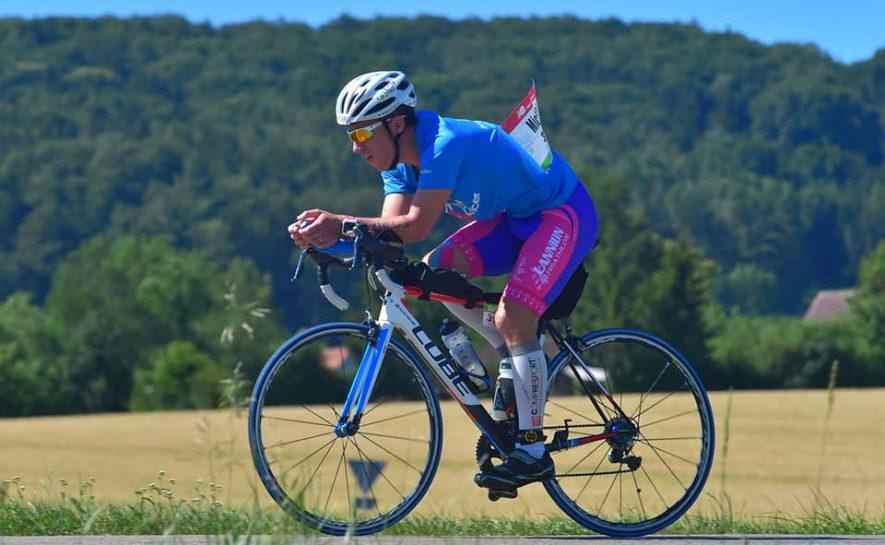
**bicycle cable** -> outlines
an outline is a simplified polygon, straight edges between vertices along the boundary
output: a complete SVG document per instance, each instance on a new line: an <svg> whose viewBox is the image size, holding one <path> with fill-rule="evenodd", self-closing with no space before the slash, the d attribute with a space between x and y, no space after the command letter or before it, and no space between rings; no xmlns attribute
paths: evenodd
<svg viewBox="0 0 885 545"><path fill-rule="evenodd" d="M367 318L376 316L380 310L380 303L374 295L378 294L373 288L370 281L368 273L363 276L363 278L365 289L365 293L366 301L364 306L368 314Z"/></svg>

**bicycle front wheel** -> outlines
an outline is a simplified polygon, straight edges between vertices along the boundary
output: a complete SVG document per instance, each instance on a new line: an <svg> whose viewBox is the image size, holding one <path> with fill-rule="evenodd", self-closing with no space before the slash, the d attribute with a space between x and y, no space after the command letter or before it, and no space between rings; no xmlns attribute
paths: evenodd
<svg viewBox="0 0 885 545"><path fill-rule="evenodd" d="M425 494L439 465L442 438L442 422L439 404L428 373L415 354L396 338L390 340L374 389L355 434L339 437L335 431L347 393L364 351L374 342L366 325L348 323L332 323L311 328L288 341L269 359L256 382L249 411L249 437L254 464L266 489L279 506L305 524L328 535L368 535L392 525L411 511Z"/></svg>
<svg viewBox="0 0 885 545"><path fill-rule="evenodd" d="M549 397L545 412L545 424L551 432L565 430L568 418L568 437L583 443L553 453L556 466L556 477L544 483L549 495L566 514L587 528L609 536L632 537L656 532L673 523L688 510L700 494L712 466L714 447L714 421L707 394L697 374L685 358L667 343L649 334L630 330L604 330L585 335L575 347L580 359L566 349L551 362L548 384ZM601 390L591 378L591 374L602 386Z"/></svg>

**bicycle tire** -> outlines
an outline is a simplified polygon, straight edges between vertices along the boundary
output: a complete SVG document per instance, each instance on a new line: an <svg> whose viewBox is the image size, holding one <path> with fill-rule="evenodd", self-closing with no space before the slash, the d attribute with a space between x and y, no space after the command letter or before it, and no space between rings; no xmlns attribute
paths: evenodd
<svg viewBox="0 0 885 545"><path fill-rule="evenodd" d="M293 495L285 485L285 471L274 470L274 461L267 455L270 449L281 446L282 442L265 444L265 432L269 431L268 425L262 426L264 420L283 421L286 426L293 426L299 422L319 428L327 427L334 431L335 421L322 416L320 406L300 405L322 419L312 422L300 418L264 417L273 405L265 405L274 382L294 355L329 337L354 337L370 343L368 326L354 323L328 323L308 329L285 342L267 361L255 383L249 409L248 427L250 447L254 464L263 484L274 501L286 512L305 525L329 535L367 535L383 530L400 520L416 507L429 488L439 464L442 444L442 418L438 400L429 374L419 358L399 338L391 337L378 380L395 362L399 362L415 386L415 391L420 398L417 409L411 411L420 426L422 409L427 409L427 458L420 466L420 475L413 489L382 512L375 490L365 500L374 502L378 514L361 519L355 506L360 498L351 497L350 477L345 467L343 481L346 486L346 515L329 511L332 494L336 487L344 460L354 473L360 471L349 465L356 462L366 476L370 473L384 477L392 487L401 493L384 473L384 462L370 460L367 453L370 445L376 445L380 456L396 457L408 464L409 460L382 445L391 436L383 434L375 440L363 429L370 425L368 405L360 430L353 437L339 438L329 429L319 441L331 437L321 462L305 485L305 490L319 472L329 454L340 446L342 452L325 504L321 510L308 506L305 491ZM357 451L357 459L346 460L348 448ZM363 447L359 446L358 437L369 439ZM401 419L406 417L396 416L378 421ZM380 385L376 384L375 395L379 390ZM332 404L333 415L338 413ZM307 463L304 459L295 465ZM402 419L395 423L401 427ZM372 407L382 406L382 401ZM354 493L358 484L353 483Z"/></svg>
<svg viewBox="0 0 885 545"><path fill-rule="evenodd" d="M689 509L699 496L707 479L713 462L715 439L715 431L712 411L706 391L698 375L684 356L663 340L643 332L625 329L609 329L589 333L581 338L580 352L583 356L593 349L607 347L608 353L621 350L627 351L627 345L638 346L648 349L666 358L668 362L652 386L658 383L671 364L678 372L675 382L684 381L687 396L674 391L656 398L655 408L672 398L674 403L678 402L684 405L693 405L696 410L696 420L688 418L691 422L677 422L694 413L681 413L647 424L638 424L637 442L632 446L644 455L639 469L624 469L624 462L615 466L611 459L616 446L609 441L601 441L586 454L575 466L583 464L583 471L593 468L589 473L569 467L567 471L582 478L588 476L579 493L574 492L578 485L566 485L572 490L568 491L564 488L566 481L573 474L561 473L564 469L554 453L558 476L543 483L550 497L569 517L590 530L613 537L635 537L654 533L674 523ZM600 468L616 471L611 478L611 482L595 514L579 503L582 494L586 492L592 479L605 473L599 471ZM657 425L669 421L674 426L686 426L696 430L698 437L664 437L658 443L668 440L667 447L656 446L641 432L653 424ZM690 484L686 486L672 467L666 461L672 454L674 466L678 460L693 461L671 451L678 439L687 444L685 452L698 451L698 459ZM643 465L648 465L645 457L653 464L665 466L677 484L670 486L668 482L663 482L673 489L684 488L684 493L674 501L669 502ZM566 350L558 354L549 364L548 395L552 394L553 386L566 374L565 369L570 369L569 362L577 360ZM659 513L649 518L643 498L655 497L652 493L643 497L642 471L663 504L670 503ZM617 479L621 496L620 514L600 516L613 489ZM632 482L640 509L623 512L623 488L625 479L629 488ZM638 391L638 411L630 417L639 420L647 413L651 398L648 392ZM548 411L556 413L559 405L563 407L562 413L573 417L585 415L583 411L573 410L551 397L548 401ZM593 450L603 450L600 460L594 467L595 458L584 464L584 460L592 458ZM602 464L606 461L606 449L599 448L608 444L609 466L603 468ZM587 405L588 422L594 418L594 408ZM648 396L649 404L643 409L644 395ZM637 395L628 393L626 404ZM570 374L586 372L576 368ZM669 479L664 471L663 479ZM546 424L552 424L548 418ZM582 390L578 397L584 395ZM578 426L571 429L582 429Z"/></svg>

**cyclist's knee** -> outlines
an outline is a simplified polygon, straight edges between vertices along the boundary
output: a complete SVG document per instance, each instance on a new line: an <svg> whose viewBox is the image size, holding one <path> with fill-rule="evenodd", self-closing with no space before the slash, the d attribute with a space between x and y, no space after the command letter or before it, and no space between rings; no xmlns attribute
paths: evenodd
<svg viewBox="0 0 885 545"><path fill-rule="evenodd" d="M434 269L439 268L452 269L469 276L473 276L470 265L463 253L459 248L449 245L441 245L430 252L423 257L422 261Z"/></svg>

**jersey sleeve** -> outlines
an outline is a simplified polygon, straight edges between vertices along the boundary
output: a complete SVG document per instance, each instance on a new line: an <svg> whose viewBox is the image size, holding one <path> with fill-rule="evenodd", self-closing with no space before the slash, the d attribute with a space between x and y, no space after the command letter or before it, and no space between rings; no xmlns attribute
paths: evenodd
<svg viewBox="0 0 885 545"><path fill-rule="evenodd" d="M399 163L395 169L381 172L381 177L385 195L394 193L415 194L418 185L417 181L411 171L406 165Z"/></svg>
<svg viewBox="0 0 885 545"><path fill-rule="evenodd" d="M422 154L420 174L418 181L418 189L454 189L463 158L463 154L458 143L449 138L441 138L436 141L432 147Z"/></svg>

